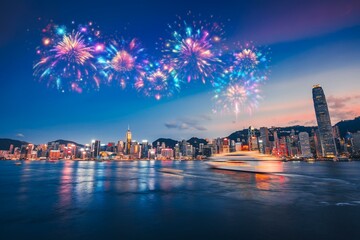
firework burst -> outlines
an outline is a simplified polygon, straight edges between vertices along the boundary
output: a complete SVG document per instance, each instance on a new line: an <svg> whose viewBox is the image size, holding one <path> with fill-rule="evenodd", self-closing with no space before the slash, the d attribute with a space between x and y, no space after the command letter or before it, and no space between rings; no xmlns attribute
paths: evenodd
<svg viewBox="0 0 360 240"><path fill-rule="evenodd" d="M174 72L172 67L168 65L161 63L156 63L154 64L150 64L146 67L147 71L146 72L146 76L142 78L138 78L135 83L135 87L137 91L143 94L148 97L154 97L157 101L164 97L168 97L173 96L174 93L180 91L180 85L178 79L173 74Z"/></svg>
<svg viewBox="0 0 360 240"><path fill-rule="evenodd" d="M185 82L190 82L194 80L201 80L204 84L207 81L212 81L219 70L222 66L222 62L220 58L221 52L213 46L222 40L223 31L219 24L200 21L192 21L192 25L188 23L180 18L174 24L169 26L171 33L171 38L164 41L162 49L165 55L165 58L169 60L174 67L175 75L181 80Z"/></svg>
<svg viewBox="0 0 360 240"><path fill-rule="evenodd" d="M231 113L235 114L236 118L241 113L246 113L251 115L258 106L259 102L262 98L260 94L261 93L260 86L255 80L250 78L248 79L230 79L230 81L226 80L220 83L215 84L216 87L214 92L215 92L214 98L215 104L214 112Z"/></svg>
<svg viewBox="0 0 360 240"><path fill-rule="evenodd" d="M113 40L110 44L106 49L106 57L98 57L98 62L103 65L102 75L106 77L108 83L117 82L123 89L128 85L129 81L134 80L141 78L145 75L144 67L148 62L144 49L141 45L137 39L133 39L129 42L124 40L118 41Z"/></svg>
<svg viewBox="0 0 360 240"><path fill-rule="evenodd" d="M47 80L47 85L63 92L68 91L74 91L80 93L84 90L88 90L92 88L98 89L100 86L100 80L96 75L97 69L95 56L98 52L93 43L99 40L98 39L100 32L91 27L93 23L89 23L86 27L73 28L71 32L67 32L67 27L50 24L41 32L45 35L42 40L42 46L38 46L36 53L40 56L40 60L34 65L34 75L39 81L43 81Z"/></svg>
<svg viewBox="0 0 360 240"><path fill-rule="evenodd" d="M78 31L77 33L69 35L64 35L62 41L59 42L51 51L52 51L56 52L55 57L56 58L63 61L80 65L84 65L87 61L94 57L91 52L94 52L94 48L86 45L83 39L83 37Z"/></svg>
<svg viewBox="0 0 360 240"><path fill-rule="evenodd" d="M246 78L249 76L256 76L256 81L262 81L267 80L270 73L269 65L270 61L270 49L263 47L257 47L251 43L246 43L245 45L241 45L236 42L234 50L231 51L231 56L227 62L228 67L226 68L225 72L231 74L233 78Z"/></svg>

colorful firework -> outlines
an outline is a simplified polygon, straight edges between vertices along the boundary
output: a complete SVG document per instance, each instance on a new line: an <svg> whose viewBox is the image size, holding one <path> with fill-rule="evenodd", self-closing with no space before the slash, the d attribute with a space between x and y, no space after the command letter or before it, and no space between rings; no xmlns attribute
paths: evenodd
<svg viewBox="0 0 360 240"><path fill-rule="evenodd" d="M144 77L136 79L135 86L138 92L142 93L148 97L154 97L157 101L165 97L169 97L180 90L180 84L177 78L173 74L174 72L172 67L163 63L156 63L154 64L149 64L146 68L146 74Z"/></svg>
<svg viewBox="0 0 360 240"><path fill-rule="evenodd" d="M148 62L144 49L141 45L137 39L133 39L129 42L124 40L118 41L113 40L106 49L106 57L98 57L98 62L103 65L102 75L106 77L109 84L115 81L123 88L132 80L136 81L136 79L141 78L145 75L144 67Z"/></svg>
<svg viewBox="0 0 360 240"><path fill-rule="evenodd" d="M231 51L231 58L227 61L228 67L225 71L226 73L230 73L233 78L246 78L249 76L255 77L257 81L263 81L267 79L270 72L269 66L270 60L270 49L263 47L257 47L252 43L248 43L244 45L237 44L235 46L235 50Z"/></svg>
<svg viewBox="0 0 360 240"><path fill-rule="evenodd" d="M36 53L40 56L40 60L34 65L34 76L40 81L47 80L47 85L63 92L68 91L74 91L79 93L94 88L98 89L100 86L100 79L96 76L97 70L96 60L95 56L101 51L94 45L98 44L100 32L94 28L91 22L88 25L75 27L69 32L65 26L60 26L52 24L48 24L42 31L44 35L42 42L43 45L38 47Z"/></svg>
<svg viewBox="0 0 360 240"><path fill-rule="evenodd" d="M221 112L234 113L237 119L238 114L243 113L251 114L258 106L259 102L262 98L260 94L260 84L250 78L245 80L246 79L236 80L232 79L229 81L225 80L221 83L216 83L215 94L214 96L215 106L214 112Z"/></svg>
<svg viewBox="0 0 360 240"><path fill-rule="evenodd" d="M214 44L218 44L222 40L223 30L220 24L201 21L191 21L191 24L180 18L173 25L169 25L171 32L171 38L164 41L162 49L166 58L170 61L174 69L176 77L185 82L202 79L200 80L204 83L213 80L216 74L222 67L222 62L220 58L221 54L220 50L214 47Z"/></svg>

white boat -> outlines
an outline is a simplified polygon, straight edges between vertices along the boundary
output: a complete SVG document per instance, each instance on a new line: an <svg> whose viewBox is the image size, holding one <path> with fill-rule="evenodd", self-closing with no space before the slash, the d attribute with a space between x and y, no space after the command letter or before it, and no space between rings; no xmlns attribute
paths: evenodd
<svg viewBox="0 0 360 240"><path fill-rule="evenodd" d="M225 170L238 171L260 173L279 173L283 172L283 163L282 159L271 155L260 154L259 152L251 151L242 151L240 152L235 152L233 153L216 155L210 158L210 161L206 162L211 168Z"/></svg>

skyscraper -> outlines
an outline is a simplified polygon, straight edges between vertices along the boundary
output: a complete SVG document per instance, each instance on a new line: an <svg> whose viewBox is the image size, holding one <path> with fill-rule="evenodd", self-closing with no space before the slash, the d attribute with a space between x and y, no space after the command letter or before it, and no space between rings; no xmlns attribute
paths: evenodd
<svg viewBox="0 0 360 240"><path fill-rule="evenodd" d="M126 154L130 154L131 146L131 142L132 136L129 125L128 128L126 135Z"/></svg>
<svg viewBox="0 0 360 240"><path fill-rule="evenodd" d="M312 90L315 112L317 120L320 138L320 142L322 151L322 157L333 157L337 155L337 152L332 132L332 128L327 104L324 92L320 85L314 85Z"/></svg>

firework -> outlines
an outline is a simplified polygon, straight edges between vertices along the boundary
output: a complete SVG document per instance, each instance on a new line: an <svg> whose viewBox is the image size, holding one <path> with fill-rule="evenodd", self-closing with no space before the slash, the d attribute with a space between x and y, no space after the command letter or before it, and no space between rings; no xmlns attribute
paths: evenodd
<svg viewBox="0 0 360 240"><path fill-rule="evenodd" d="M100 32L91 26L90 22L86 28L83 26L73 27L70 32L67 31L68 27L49 24L42 31L45 36L42 39L42 46L37 47L36 53L40 56L40 60L34 65L34 76L40 81L47 81L47 85L63 92L68 91L74 91L79 93L92 88L100 88L100 79L96 76L97 71L96 56L100 51L96 46Z"/></svg>
<svg viewBox="0 0 360 240"><path fill-rule="evenodd" d="M217 83L216 85L214 98L215 102L215 107L214 112L221 112L234 113L237 119L238 114L243 113L251 114L258 106L261 96L260 86L257 82L250 78L251 79L246 79L237 80L231 79L230 81L226 81L226 80L222 83Z"/></svg>
<svg viewBox="0 0 360 240"><path fill-rule="evenodd" d="M222 39L223 31L219 24L200 21L194 21L190 24L180 18L174 24L169 26L171 33L171 38L164 41L162 49L166 58L170 61L174 68L177 78L185 82L189 82L195 80L200 80L204 83L207 81L212 81L217 73L221 68L222 62L220 58L221 52L215 48L214 44L218 44Z"/></svg>
<svg viewBox="0 0 360 240"><path fill-rule="evenodd" d="M119 83L122 88L125 88L128 82L143 77L145 74L144 69L144 65L148 64L145 52L141 45L137 39L132 39L131 41L126 41L124 40L116 41L114 39L106 49L106 57L98 57L98 62L103 65L102 75L106 77L108 83L116 82Z"/></svg>
<svg viewBox="0 0 360 240"><path fill-rule="evenodd" d="M241 45L238 43L235 44L235 50L231 50L231 56L227 62L228 68L224 71L231 74L233 78L245 78L249 76L253 77L254 76L256 77L256 81L263 81L267 79L270 72L269 68L270 58L270 50L265 47L256 47L252 42L244 44L246 45Z"/></svg>
<svg viewBox="0 0 360 240"><path fill-rule="evenodd" d="M156 63L154 64L149 64L146 68L146 74L143 78L138 78L135 83L135 87L137 91L142 93L148 97L154 97L157 101L164 97L169 97L180 90L180 84L177 78L173 74L174 72L172 67L163 63Z"/></svg>

